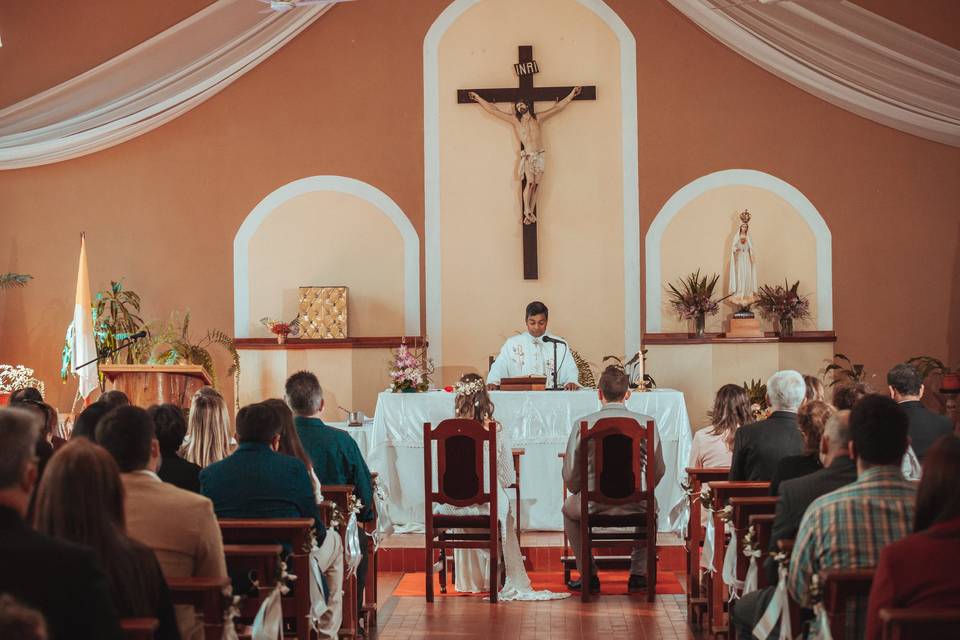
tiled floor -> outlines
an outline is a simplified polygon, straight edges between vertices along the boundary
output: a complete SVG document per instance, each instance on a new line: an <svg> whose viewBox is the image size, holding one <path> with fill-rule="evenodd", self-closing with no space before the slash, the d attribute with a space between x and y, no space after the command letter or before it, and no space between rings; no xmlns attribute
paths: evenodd
<svg viewBox="0 0 960 640"><path fill-rule="evenodd" d="M485 599L464 597L440 598L430 605L421 597L389 597L402 574L381 572L379 587L381 602L378 631L370 640L412 640L424 638L481 639L565 640L602 638L617 639L698 639L702 636L690 628L686 621L685 595L659 595L654 603L648 604L641 596L601 596L584 605L578 598L547 602L511 602L492 605Z"/></svg>

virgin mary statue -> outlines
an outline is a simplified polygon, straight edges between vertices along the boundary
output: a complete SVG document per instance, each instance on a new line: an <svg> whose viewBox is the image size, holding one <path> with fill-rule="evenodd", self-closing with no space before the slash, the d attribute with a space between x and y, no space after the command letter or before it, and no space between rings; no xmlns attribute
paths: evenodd
<svg viewBox="0 0 960 640"><path fill-rule="evenodd" d="M755 254L749 234L749 223L751 216L746 209L740 216L741 224L732 244L729 272L729 292L731 302L747 307L756 299L757 281Z"/></svg>

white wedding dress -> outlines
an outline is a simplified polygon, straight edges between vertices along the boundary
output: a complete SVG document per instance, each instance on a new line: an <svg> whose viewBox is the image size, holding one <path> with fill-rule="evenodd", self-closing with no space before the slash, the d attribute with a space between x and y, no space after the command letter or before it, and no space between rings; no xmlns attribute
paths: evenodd
<svg viewBox="0 0 960 640"><path fill-rule="evenodd" d="M546 590L535 591L526 572L516 532L517 524L509 496L505 489L515 481L511 442L506 431L498 427L497 443L498 516L501 532L501 548L506 576L504 584L498 595L499 600L538 601L568 598L570 593L557 593ZM489 592L489 573L490 553L485 549L454 549L455 575L454 585L457 591L463 593ZM435 506L435 513L446 515L489 515L489 505L459 507L444 504Z"/></svg>

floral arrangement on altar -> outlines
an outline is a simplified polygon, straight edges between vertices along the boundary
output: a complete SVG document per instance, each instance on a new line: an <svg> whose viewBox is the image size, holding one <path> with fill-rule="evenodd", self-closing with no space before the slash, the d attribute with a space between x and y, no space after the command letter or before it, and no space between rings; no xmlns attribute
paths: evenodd
<svg viewBox="0 0 960 640"><path fill-rule="evenodd" d="M769 409L767 401L767 386L760 380L755 380L751 379L750 383L744 382L742 386L747 393L750 404L750 410L755 421L763 420L769 415Z"/></svg>
<svg viewBox="0 0 960 640"><path fill-rule="evenodd" d="M669 282L667 286L670 298L669 303L682 319L694 319L696 323L696 335L701 337L704 333L704 321L706 315L716 315L719 310L719 303L729 296L714 300L713 298L715 287L719 280L719 275L715 274L711 277L706 276L700 277L700 269L680 279L677 286Z"/></svg>
<svg viewBox="0 0 960 640"><path fill-rule="evenodd" d="M433 372L432 363L428 360L424 348L409 348L405 343L401 344L394 353L394 358L389 370L389 375L391 382L391 389L394 393L401 392L422 392L428 390L430 383L430 377Z"/></svg>
<svg viewBox="0 0 960 640"><path fill-rule="evenodd" d="M277 340L279 344L283 344L288 336L295 337L299 335L300 331L300 318L299 315L289 322L285 322L272 319L267 317L261 318L260 322L272 333L277 336Z"/></svg>
<svg viewBox="0 0 960 640"><path fill-rule="evenodd" d="M777 319L780 326L779 332L781 336L791 336L793 332L793 320L798 319L805 319L810 317L810 305L808 297L798 293L799 281L790 286L785 279L784 285L762 285L758 291L756 304L764 317Z"/></svg>
<svg viewBox="0 0 960 640"><path fill-rule="evenodd" d="M41 396L45 396L45 386L42 381L34 377L34 370L22 365L10 365L2 364L0 367L0 394L9 394L21 389L32 387L36 388L40 392Z"/></svg>

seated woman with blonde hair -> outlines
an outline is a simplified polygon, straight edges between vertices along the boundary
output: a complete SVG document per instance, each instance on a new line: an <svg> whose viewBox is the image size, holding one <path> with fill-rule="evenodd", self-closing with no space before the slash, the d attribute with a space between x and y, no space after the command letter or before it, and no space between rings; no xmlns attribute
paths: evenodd
<svg viewBox="0 0 960 640"><path fill-rule="evenodd" d="M232 430L228 407L221 395L197 392L193 396L188 418L188 431L181 454L184 459L202 467L206 467L227 457L235 447L232 441Z"/></svg>
<svg viewBox="0 0 960 640"><path fill-rule="evenodd" d="M497 448L496 455L498 490L498 518L500 522L502 551L506 575L505 583L498 595L499 600L549 600L569 597L570 593L557 593L549 591L534 591L525 569L517 536L515 514L505 489L515 481L511 442L508 432L497 422ZM494 405L489 396L484 380L477 374L470 373L463 375L454 388L456 394L455 407L456 417L478 420L486 429L493 419ZM458 592L485 592L489 590L489 554L487 550L473 549L454 549L455 587ZM483 515L489 513L489 505L475 505L463 507L443 504L435 506L435 513L446 515Z"/></svg>

